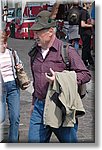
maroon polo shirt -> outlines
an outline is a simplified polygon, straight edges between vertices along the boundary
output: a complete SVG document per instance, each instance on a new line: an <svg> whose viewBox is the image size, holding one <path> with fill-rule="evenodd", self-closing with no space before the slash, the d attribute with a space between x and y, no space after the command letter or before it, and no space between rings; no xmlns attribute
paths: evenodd
<svg viewBox="0 0 102 150"><path fill-rule="evenodd" d="M50 47L49 51L46 56L44 60L41 53L41 47L36 47L38 51L33 63L31 66L32 71L34 80L33 84L34 88L33 99L32 104L34 104L34 101L36 97L39 99L45 99L46 96L49 83L46 78L45 73L49 73L50 72L50 68L52 68L54 72L55 71L61 72L66 69L65 68L66 66L61 55L61 48L63 43L62 42L62 41L56 38L55 39L52 46ZM69 47L68 52L68 56L70 64L70 70L74 70L77 74L77 80L78 84L82 84L87 82L89 81L91 77L90 73L86 67L85 66L80 56L73 47Z"/></svg>

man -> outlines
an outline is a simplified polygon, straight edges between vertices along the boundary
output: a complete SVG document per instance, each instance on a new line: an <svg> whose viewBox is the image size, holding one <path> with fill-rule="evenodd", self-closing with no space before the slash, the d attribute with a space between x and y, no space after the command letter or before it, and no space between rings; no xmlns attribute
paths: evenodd
<svg viewBox="0 0 102 150"><path fill-rule="evenodd" d="M3 21L7 22L8 9L8 6L4 6L3 13L2 17L3 15Z"/></svg>
<svg viewBox="0 0 102 150"><path fill-rule="evenodd" d="M55 20L50 17L51 13L47 11L43 11L38 14L38 15L36 19L37 20L35 24L31 27L31 30L34 30L36 35L37 35L37 43L33 49L29 54L31 57L31 68L33 76L34 81L33 82L34 90L31 109L30 127L29 128L28 142L32 142L43 143L48 142L50 141L51 133L54 132L60 142L66 143L77 142L77 133L78 123L75 124L74 127L65 127L53 128L49 126L44 125L43 122L43 117L45 101L46 96L49 84L53 84L53 83L55 79L55 71L62 72L66 67L65 63L64 63L62 58L60 49L61 49L63 42L56 38L55 29L56 24ZM89 71L88 71L80 57L75 50L76 49L69 48L68 51L68 55L70 62L70 70L74 70L76 72L77 76L77 82L79 85L85 83L89 81L91 77ZM33 53L36 49L36 53L35 57Z"/></svg>
<svg viewBox="0 0 102 150"><path fill-rule="evenodd" d="M90 47L91 43L92 27L92 26L89 13L87 9L91 8L90 7L90 4L88 3L83 3L83 9L81 11L80 21L79 28L79 33L81 37L82 41L82 47L83 45L82 50L82 59L84 62L86 66L86 67L90 68L90 65L93 69L94 65L94 61L91 55L91 49Z"/></svg>

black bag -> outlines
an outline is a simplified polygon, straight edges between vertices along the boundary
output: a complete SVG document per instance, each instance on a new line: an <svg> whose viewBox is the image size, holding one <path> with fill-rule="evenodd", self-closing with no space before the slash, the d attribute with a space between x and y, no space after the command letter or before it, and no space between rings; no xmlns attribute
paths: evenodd
<svg viewBox="0 0 102 150"><path fill-rule="evenodd" d="M69 12L68 17L69 25L79 25L80 19L80 12L79 8L74 7L70 9Z"/></svg>
<svg viewBox="0 0 102 150"><path fill-rule="evenodd" d="M70 70L70 65L68 57L68 47L69 47L68 43L64 42L62 46L61 53L64 63L65 61L66 66L66 70ZM85 96L87 91L86 88L86 84L81 84L83 85L78 85L78 92L81 98L81 99Z"/></svg>

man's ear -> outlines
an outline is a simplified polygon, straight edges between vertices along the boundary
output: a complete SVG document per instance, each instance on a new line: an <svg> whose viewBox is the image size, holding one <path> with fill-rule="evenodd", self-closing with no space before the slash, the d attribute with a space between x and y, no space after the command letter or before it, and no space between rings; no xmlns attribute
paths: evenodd
<svg viewBox="0 0 102 150"><path fill-rule="evenodd" d="M50 28L49 31L48 31L50 36L52 36L54 32L54 29L52 28Z"/></svg>

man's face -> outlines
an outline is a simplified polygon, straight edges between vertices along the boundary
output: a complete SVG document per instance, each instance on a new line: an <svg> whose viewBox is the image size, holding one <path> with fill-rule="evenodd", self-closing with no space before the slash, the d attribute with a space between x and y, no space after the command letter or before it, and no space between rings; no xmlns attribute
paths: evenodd
<svg viewBox="0 0 102 150"><path fill-rule="evenodd" d="M45 46L46 48L46 45L50 42L51 38L51 34L52 34L50 29L42 29L44 30L36 31L35 32L37 38L36 39L39 46L44 47Z"/></svg>

